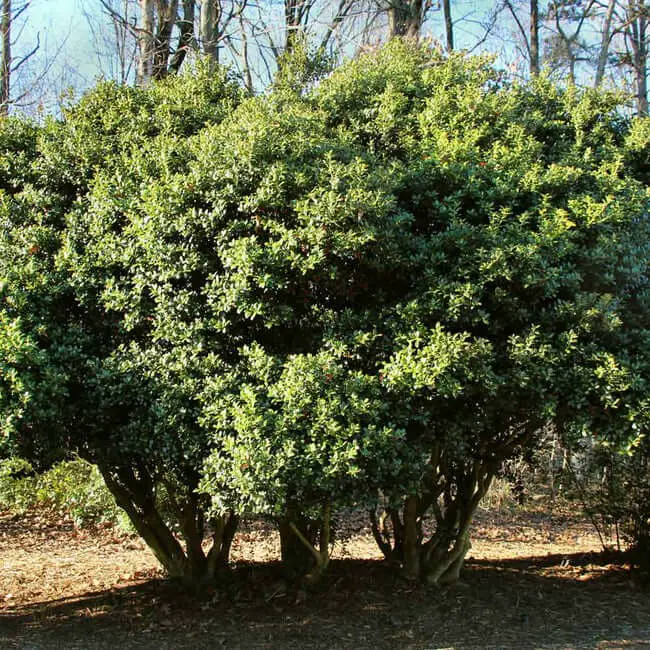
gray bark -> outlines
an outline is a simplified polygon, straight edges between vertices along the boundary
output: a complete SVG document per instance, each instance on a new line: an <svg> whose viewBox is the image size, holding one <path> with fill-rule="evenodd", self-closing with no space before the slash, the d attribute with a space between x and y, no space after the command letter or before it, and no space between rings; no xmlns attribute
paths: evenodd
<svg viewBox="0 0 650 650"><path fill-rule="evenodd" d="M418 41L426 11L431 3L420 0L395 0L390 3L387 11L388 15L388 22L389 38L400 37Z"/></svg>
<svg viewBox="0 0 650 650"><path fill-rule="evenodd" d="M454 39L453 22L451 12L451 0L443 0L442 4L445 27L446 41L446 48L448 52L454 51Z"/></svg>
<svg viewBox="0 0 650 650"><path fill-rule="evenodd" d="M538 0L530 0L530 72L532 76L538 76L540 71L539 29L539 13Z"/></svg>
<svg viewBox="0 0 650 650"><path fill-rule="evenodd" d="M140 31L138 35L139 49L139 55L137 77L137 83L141 86L145 86L149 84L153 77L154 57L155 48L154 31L154 0L140 0L141 20L141 24Z"/></svg>
<svg viewBox="0 0 650 650"><path fill-rule="evenodd" d="M154 48L153 79L160 79L168 75L171 50L171 44L172 32L178 17L178 0L157 0L157 25L154 37Z"/></svg>
<svg viewBox="0 0 650 650"><path fill-rule="evenodd" d="M6 116L8 112L10 96L11 66L11 10L11 0L2 0L2 14L0 22L0 35L2 51L2 55L0 63L0 115Z"/></svg>
<svg viewBox="0 0 650 650"><path fill-rule="evenodd" d="M639 115L648 116L647 60L648 56L647 34L648 22L646 11L645 0L639 0L632 4L635 15L631 22L630 29L632 37L633 60L636 90L637 111Z"/></svg>
<svg viewBox="0 0 650 650"><path fill-rule="evenodd" d="M613 15L618 0L609 0L605 16L596 72L595 76L594 85L597 89L601 85L604 77L609 51L611 39L611 30Z"/></svg>
<svg viewBox="0 0 650 650"><path fill-rule="evenodd" d="M219 34L219 25L221 17L221 8L219 0L203 0L201 5L199 25L199 43L203 53L212 61L217 63L219 58L218 48Z"/></svg>
<svg viewBox="0 0 650 650"><path fill-rule="evenodd" d="M180 34L177 48L173 55L169 64L169 71L173 73L178 73L188 51L192 48L194 39L194 29L195 9L196 5L195 0L183 0L183 16L179 23Z"/></svg>

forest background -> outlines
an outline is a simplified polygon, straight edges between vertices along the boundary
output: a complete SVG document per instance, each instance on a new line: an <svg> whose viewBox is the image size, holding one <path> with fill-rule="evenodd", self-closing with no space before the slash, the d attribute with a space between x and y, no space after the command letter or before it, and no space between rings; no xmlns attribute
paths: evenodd
<svg viewBox="0 0 650 650"><path fill-rule="evenodd" d="M201 53L232 67L246 88L259 92L267 88L278 69L278 60L300 40L305 40L310 51L327 57L333 64L397 35L419 36L438 44L441 49L494 54L499 67L525 79L544 70L559 83L615 87L636 96L636 112L647 113L648 7L644 0L476 0L336 0L80 0L2 0L2 80L0 84L1 110L21 110L31 114L58 113L71 96L78 96L100 77L126 84L146 84L150 77L161 77L188 65Z"/></svg>

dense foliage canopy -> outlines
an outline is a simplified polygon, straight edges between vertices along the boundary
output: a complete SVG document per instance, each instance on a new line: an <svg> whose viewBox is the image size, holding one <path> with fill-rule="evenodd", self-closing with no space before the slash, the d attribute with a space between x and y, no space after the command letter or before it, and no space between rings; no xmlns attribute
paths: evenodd
<svg viewBox="0 0 650 650"><path fill-rule="evenodd" d="M1 357L3 444L43 463L74 451L97 464L115 497L170 572L186 575L212 574L225 559L239 514L265 514L279 521L285 562L315 578L327 567L332 514L345 505L371 508L373 529L381 550L410 576L437 582L456 579L467 550L472 515L503 460L534 446L544 430L555 428L561 435L633 454L647 433L650 416L649 255L648 122L622 118L615 95L557 89L544 78L523 86L511 83L484 59L437 53L397 41L345 65L308 89L282 79L268 95L245 98L222 73L175 79L142 91L102 84L68 112L64 121L39 128L9 119L2 122ZM200 542L209 527L215 544L206 556ZM435 523L433 536L424 536L425 518Z"/></svg>

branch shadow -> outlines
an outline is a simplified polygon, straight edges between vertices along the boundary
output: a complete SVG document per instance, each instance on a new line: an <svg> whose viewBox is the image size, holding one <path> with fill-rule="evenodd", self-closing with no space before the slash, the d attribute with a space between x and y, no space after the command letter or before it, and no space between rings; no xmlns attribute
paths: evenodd
<svg viewBox="0 0 650 650"><path fill-rule="evenodd" d="M0 647L28 649L53 648L116 648L197 649L206 648L371 649L497 648L525 650L536 648L650 648L650 595L631 585L628 572L605 555L580 554L520 558L495 562L469 560L460 584L439 589L404 582L390 568L378 561L335 560L324 583L309 592L283 583L279 564L240 563L218 589L207 586L197 588L166 580L151 580L108 591L90 591L75 598L63 598L0 611Z"/></svg>

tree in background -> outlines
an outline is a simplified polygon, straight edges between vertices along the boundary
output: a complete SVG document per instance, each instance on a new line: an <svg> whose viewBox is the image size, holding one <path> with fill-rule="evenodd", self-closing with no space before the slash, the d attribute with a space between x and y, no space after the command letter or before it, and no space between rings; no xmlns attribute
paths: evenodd
<svg viewBox="0 0 650 650"><path fill-rule="evenodd" d="M247 1L220 2L216 0L205 0L199 3L195 0L137 0L99 0L104 13L114 28L114 39L107 39L107 51L115 51L120 63L120 71L130 67L135 59L137 66L136 84L144 86L154 79L161 79L171 73L178 73L189 52L199 52L216 63L219 59L219 51L225 47L224 43L229 27L246 8ZM87 3L85 11L88 22L95 31L100 31L90 7ZM128 44L137 43L136 53Z"/></svg>
<svg viewBox="0 0 650 650"><path fill-rule="evenodd" d="M255 4L247 0L84 0L83 10L94 39L99 72L120 82L146 85L152 79L178 73L187 60L192 65L202 55L217 63L232 64L248 91L268 89L282 65L282 58L299 44L312 59L338 62L395 37L433 37L445 51L498 52L499 65L518 70L523 78L536 76L547 68L558 82L599 87L605 82L634 92L637 113L645 114L647 101L647 7L643 1L613 0L498 0L474 3L463 0L420 1L342 0L333 3L322 0L267 0ZM49 70L51 57L41 49L27 58L49 57L44 68ZM50 74L35 75L43 81ZM11 57L11 45L3 50Z"/></svg>
<svg viewBox="0 0 650 650"><path fill-rule="evenodd" d="M282 56L291 53L297 42L316 60L323 56L338 62L362 50L395 37L418 38L436 33L444 50L499 51L502 64L518 68L523 77L538 75L543 68L549 69L557 80L571 84L600 86L607 77L613 83L635 88L637 110L643 113L647 70L647 11L643 3L618 0L571 0L546 1L503 0L481 3L453 2L385 2L381 0L341 0L334 4L318 0L251 3L246 0L195 0L155 2L148 0L91 0L101 4L115 27L115 48L123 62L125 32L129 33L129 44L138 43L139 79L144 80L149 75L157 78L179 71L188 54L209 56L210 60L234 64L246 88L259 90L269 87L282 64Z"/></svg>
<svg viewBox="0 0 650 650"><path fill-rule="evenodd" d="M432 8L432 2L419 0L392 0L382 7L387 14L388 20L388 38L401 37L417 40L419 36L428 11Z"/></svg>
<svg viewBox="0 0 650 650"><path fill-rule="evenodd" d="M12 93L14 85L15 76L20 70L25 71L25 67L38 51L40 47L40 38L37 34L36 43L27 50L21 49L17 57L15 46L24 28L24 15L29 8L32 0L24 0L17 2L10 0L3 0L0 9L0 115L8 115L10 105L22 102L30 93L30 84L23 81L16 96ZM34 78L31 83L36 84L39 78ZM38 76L40 78L45 73L41 72Z"/></svg>
<svg viewBox="0 0 650 650"><path fill-rule="evenodd" d="M551 32L545 43L544 59L551 70L561 70L562 74L566 74L568 84L575 84L577 80L576 68L579 63L591 61L589 46L584 33L590 27L590 20L595 12L596 2L592 0L585 2L577 2L573 0L563 1L550 2L547 12L547 19Z"/></svg>
<svg viewBox="0 0 650 650"><path fill-rule="evenodd" d="M239 61L248 85L254 75L264 87L272 81L276 73L280 71L285 61L291 59L297 49L299 55L313 59L316 69L324 59L336 60L344 49L353 43L355 37L346 32L363 11L359 0L339 0L333 3L316 0L297 1L293 0L279 2L269 1L253 7L243 17L240 31L233 34L229 40L229 46ZM243 56L244 46L246 53L245 61ZM241 47L236 44L240 39Z"/></svg>
<svg viewBox="0 0 650 650"><path fill-rule="evenodd" d="M650 44L650 8L646 5L645 0L629 0L620 7L621 14L617 31L623 35L624 51L618 54L618 63L629 67L632 73L635 92L636 106L638 115L648 115L648 55Z"/></svg>
<svg viewBox="0 0 650 650"><path fill-rule="evenodd" d="M514 21L516 37L521 58L525 61L531 77L537 76L541 69L541 59L542 51L540 47L540 31L541 25L539 0L531 0L525 2L518 0L504 0L497 5L495 11L497 15L504 15Z"/></svg>
<svg viewBox="0 0 650 650"><path fill-rule="evenodd" d="M106 78L115 80L120 84L127 84L133 81L137 64L138 42L131 25L131 17L138 8L134 0L103 0L101 13L97 16L92 10L96 3L82 5L82 10L94 43L97 62L99 72Z"/></svg>
<svg viewBox="0 0 650 650"><path fill-rule="evenodd" d="M2 43L2 54L0 76L0 110L4 115L8 115L8 110L9 104L12 60L11 53L11 25L12 21L11 4L11 0L3 0L2 7L2 15L0 21L0 28Z"/></svg>

